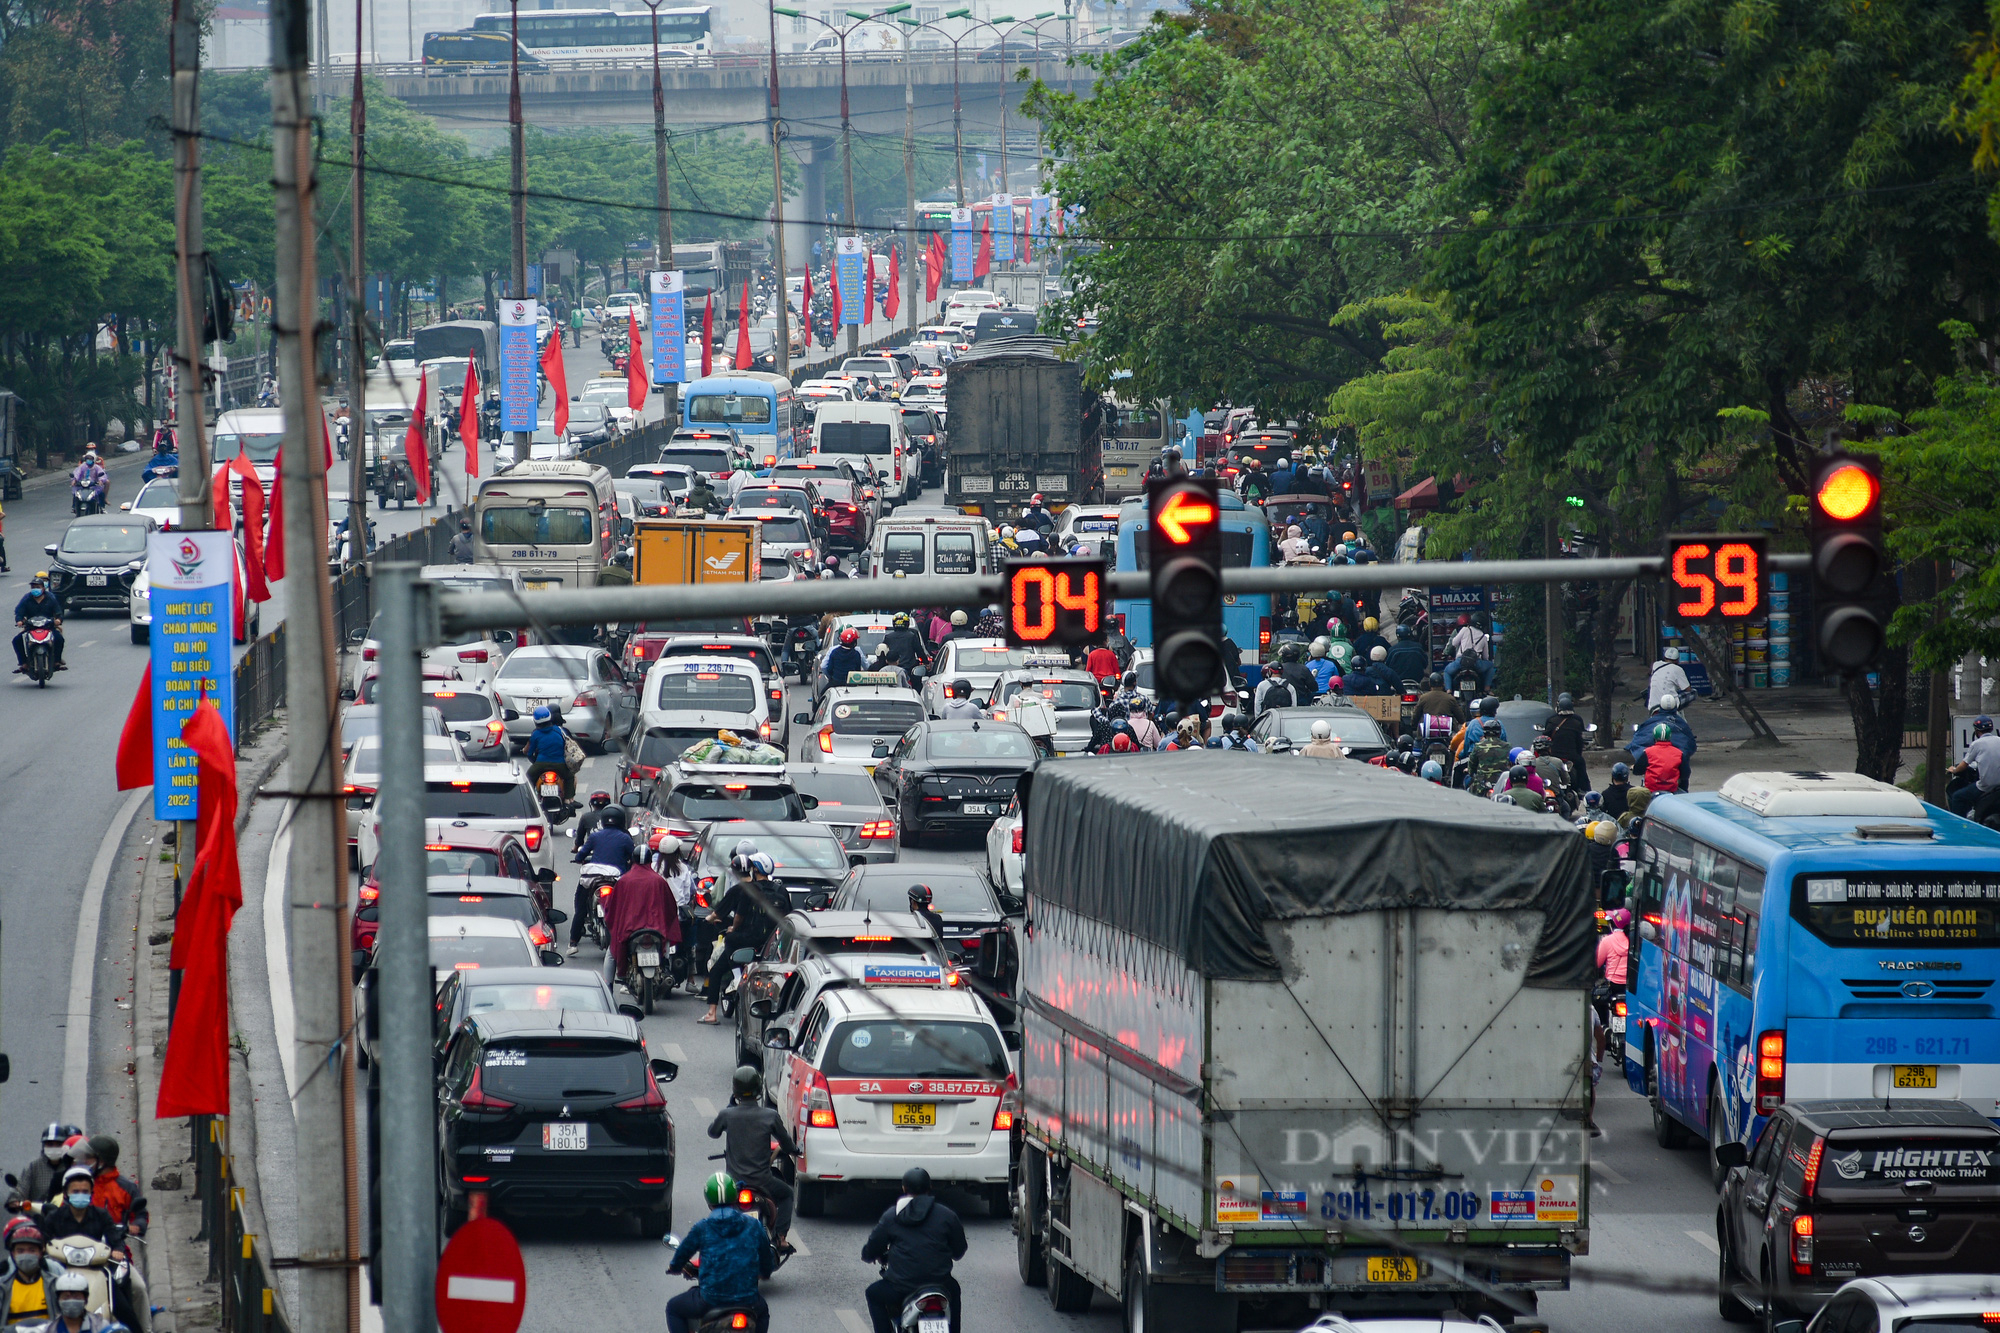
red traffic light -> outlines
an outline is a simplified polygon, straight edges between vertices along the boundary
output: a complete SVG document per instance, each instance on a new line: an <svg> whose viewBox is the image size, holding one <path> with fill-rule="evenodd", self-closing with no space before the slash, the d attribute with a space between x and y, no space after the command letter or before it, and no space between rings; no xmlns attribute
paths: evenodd
<svg viewBox="0 0 2000 1333"><path fill-rule="evenodd" d="M1168 496L1155 517L1158 528L1175 545L1187 545L1199 539L1201 535L1195 528L1216 523L1219 515L1218 505L1200 495L1177 490Z"/></svg>
<svg viewBox="0 0 2000 1333"><path fill-rule="evenodd" d="M1748 620L1765 612L1766 600L1763 594L1766 540L1758 535L1702 535L1670 537L1667 548L1667 577L1672 589L1670 604L1673 617L1682 622L1712 620L1727 622Z"/></svg>
<svg viewBox="0 0 2000 1333"><path fill-rule="evenodd" d="M1816 495L1818 506L1829 517L1846 523L1862 518L1875 505L1880 495L1880 482L1874 474L1859 464L1850 462L1838 465L1827 471L1820 480Z"/></svg>

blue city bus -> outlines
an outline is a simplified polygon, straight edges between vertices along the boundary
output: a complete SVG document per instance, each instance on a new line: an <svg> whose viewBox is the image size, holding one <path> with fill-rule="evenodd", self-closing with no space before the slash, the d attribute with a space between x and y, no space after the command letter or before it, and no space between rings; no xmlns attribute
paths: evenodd
<svg viewBox="0 0 2000 1333"><path fill-rule="evenodd" d="M681 388L682 424L696 427L725 425L735 429L753 456L755 468L804 453L809 431L806 419L797 402L791 382L783 376L767 372L731 371L695 379Z"/></svg>
<svg viewBox="0 0 2000 1333"><path fill-rule="evenodd" d="M1787 1099L1961 1099L2000 1121L2000 1024L1991 994L2000 962L2000 834L1951 815L1897 788L1852 773L1746 773L1729 778L1718 792L1660 796L1646 812L1633 889L1639 937L1631 959L1625 1053L1626 1081L1651 1101L1656 1139L1668 1147L1698 1136L1716 1143L1754 1141L1766 1115Z"/></svg>
<svg viewBox="0 0 2000 1333"><path fill-rule="evenodd" d="M1262 568L1270 563L1270 531L1260 511L1248 509L1240 497L1225 489L1220 495L1223 562L1225 568ZM1257 663L1271 644L1273 598L1270 594L1225 594L1223 612L1224 631L1243 653L1246 663ZM1143 495L1126 501L1120 508L1116 545L1116 569L1121 572L1144 571L1149 567L1145 539L1148 511ZM1135 646L1153 644L1149 598L1114 599L1113 613L1125 616L1125 633Z"/></svg>

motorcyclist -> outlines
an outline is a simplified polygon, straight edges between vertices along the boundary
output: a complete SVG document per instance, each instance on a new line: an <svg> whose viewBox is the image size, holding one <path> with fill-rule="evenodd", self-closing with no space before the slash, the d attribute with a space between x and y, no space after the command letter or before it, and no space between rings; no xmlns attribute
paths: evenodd
<svg viewBox="0 0 2000 1333"><path fill-rule="evenodd" d="M1495 786L1502 775L1508 772L1510 766L1509 749L1504 726L1496 719L1486 720L1476 742L1470 742L1470 748L1473 790L1478 794Z"/></svg>
<svg viewBox="0 0 2000 1333"><path fill-rule="evenodd" d="M1259 503L1269 498L1272 486L1271 479L1261 470L1261 460L1253 457L1246 461L1245 470L1239 479L1238 490L1246 504Z"/></svg>
<svg viewBox="0 0 2000 1333"><path fill-rule="evenodd" d="M1627 763L1620 761L1612 765L1609 781L1601 793L1602 807L1605 815L1614 820L1626 813L1631 792L1630 779L1631 769Z"/></svg>
<svg viewBox="0 0 2000 1333"><path fill-rule="evenodd" d="M903 1300L919 1287L936 1284L948 1294L951 1333L960 1333L962 1299L959 1284L952 1275L952 1264L966 1254L967 1242L963 1226L955 1212L935 1200L927 1170L913 1166L903 1176L903 1195L883 1213L864 1244L861 1255L864 1263L884 1262L883 1276L865 1290L874 1333L891 1333Z"/></svg>
<svg viewBox="0 0 2000 1333"><path fill-rule="evenodd" d="M668 881L640 858L619 878L607 905L605 925L609 941L603 965L607 983L615 982L623 967L627 942L634 933L648 929L658 931L667 945L677 945L681 939L681 924L675 896ZM617 812L621 823L624 812L621 807Z"/></svg>
<svg viewBox="0 0 2000 1333"><path fill-rule="evenodd" d="M1247 721L1241 714L1232 712L1224 715L1221 721L1222 735L1211 741L1211 748L1254 753L1261 753L1262 747L1246 735Z"/></svg>
<svg viewBox="0 0 2000 1333"><path fill-rule="evenodd" d="M1045 508L1043 495L1039 491L1031 495L1029 505L1022 512L1017 528L1026 527L1034 529L1045 538L1053 531L1056 521L1055 516Z"/></svg>
<svg viewBox="0 0 2000 1333"><path fill-rule="evenodd" d="M1309 704L1315 701L1321 692L1317 676L1304 661L1305 652L1303 646L1296 642L1288 642L1279 650L1279 663L1282 676L1292 688L1296 701L1301 704Z"/></svg>
<svg viewBox="0 0 2000 1333"><path fill-rule="evenodd" d="M1148 751L1157 750L1163 742L1161 731L1150 715L1150 702L1143 696L1136 695L1126 703L1128 711L1128 723L1131 727L1133 740L1136 747Z"/></svg>
<svg viewBox="0 0 2000 1333"><path fill-rule="evenodd" d="M891 628L884 637L881 647L902 670L913 675L928 660L923 641L912 625L910 615L899 611L893 618Z"/></svg>
<svg viewBox="0 0 2000 1333"><path fill-rule="evenodd" d="M1464 738L1464 745L1468 751L1477 745L1482 738L1487 727L1498 725L1497 715L1499 703L1497 697L1489 695L1479 699L1476 708L1477 715L1468 724Z"/></svg>
<svg viewBox="0 0 2000 1333"><path fill-rule="evenodd" d="M627 817L623 807L611 806L604 811L599 825L576 849L574 859L579 865L608 867L622 876L637 858L636 847L626 827ZM587 876L579 874L574 897L570 926L569 954L573 956L578 952L595 887L587 884Z"/></svg>
<svg viewBox="0 0 2000 1333"><path fill-rule="evenodd" d="M1417 713L1421 716L1446 716L1451 718L1455 724L1463 724L1469 719L1463 702L1444 688L1444 681L1441 674L1433 672L1428 675L1426 691L1417 700Z"/></svg>
<svg viewBox="0 0 2000 1333"><path fill-rule="evenodd" d="M1085 658L1084 669L1095 678L1102 679L1106 677L1117 678L1122 674L1121 664L1117 655L1108 645L1099 645L1092 648Z"/></svg>
<svg viewBox="0 0 2000 1333"><path fill-rule="evenodd" d="M1535 785L1536 779L1531 768L1526 763L1515 763L1506 773L1504 779L1497 787L1496 795L1505 794L1519 807L1541 813L1547 809L1547 796Z"/></svg>
<svg viewBox="0 0 2000 1333"><path fill-rule="evenodd" d="M1677 769L1677 790L1688 791L1691 772L1691 762L1697 746L1693 731L1680 710L1680 695L1670 691L1662 695L1654 712L1638 725L1636 735L1624 748L1635 760L1645 747L1654 727L1663 725L1668 728L1670 738L1681 754L1681 761Z"/></svg>
<svg viewBox="0 0 2000 1333"><path fill-rule="evenodd" d="M76 1164L66 1170L58 1199L37 1207L38 1222L47 1236L54 1238L85 1235L116 1248L124 1245L125 1229L103 1208L93 1202L95 1182L90 1168Z"/></svg>
<svg viewBox="0 0 2000 1333"><path fill-rule="evenodd" d="M787 1238L793 1215L794 1190L773 1168L778 1153L797 1158L801 1153L778 1112L764 1103L764 1082L759 1070L747 1065L737 1068L732 1079L732 1101L717 1114L707 1129L709 1138L725 1138L724 1166L739 1187L746 1186L766 1195L776 1208L774 1248L782 1255L793 1251Z"/></svg>
<svg viewBox="0 0 2000 1333"><path fill-rule="evenodd" d="M590 793L587 799L587 807L574 824L571 834L574 844L579 847L602 822L605 811L610 807L612 799L610 791L599 789Z"/></svg>
<svg viewBox="0 0 2000 1333"><path fill-rule="evenodd" d="M18 631L13 641L17 659L16 675L25 673L26 622L32 617L48 617L52 622L57 670L66 670L62 624L64 610L61 598L50 589L47 571L37 571L31 579L30 590L17 603L14 619Z"/></svg>
<svg viewBox="0 0 2000 1333"><path fill-rule="evenodd" d="M45 1234L32 1222L21 1221L11 1228L7 1243L13 1269L7 1288L7 1304L0 1316L0 1323L9 1327L32 1324L56 1314L55 1280L62 1271L60 1266L47 1262L44 1254Z"/></svg>
<svg viewBox="0 0 2000 1333"><path fill-rule="evenodd" d="M453 562L463 564L469 564L475 562L474 543L470 519L460 519L458 526L458 530L451 540L450 551Z"/></svg>
<svg viewBox="0 0 2000 1333"><path fill-rule="evenodd" d="M1312 674L1319 694L1328 692L1332 679L1339 674L1339 665L1330 655L1331 639L1323 635L1314 639L1308 649L1308 657L1305 666Z"/></svg>
<svg viewBox="0 0 2000 1333"><path fill-rule="evenodd" d="M858 632L852 627L841 630L837 644L829 652L824 666L830 686L838 687L846 685L849 673L865 669L865 662L858 648Z"/></svg>
<svg viewBox="0 0 2000 1333"><path fill-rule="evenodd" d="M545 705L536 707L533 714L535 725L525 744L525 753L530 763L528 781L531 789L538 789L542 773L553 772L558 776L564 798L568 800L574 797L574 777L569 768L566 755L566 734L556 722L552 710Z"/></svg>
<svg viewBox="0 0 2000 1333"><path fill-rule="evenodd" d="M1981 819L2000 798L1992 793L2000 792L2000 737L1996 737L1993 719L1981 714L1973 723L1973 739L1966 747L1963 758L1947 771L1954 776L1970 772L1975 773L1975 781L1964 785L1951 793L1950 802L1953 812L1967 818Z"/></svg>
<svg viewBox="0 0 2000 1333"><path fill-rule="evenodd" d="M736 1182L727 1172L716 1172L703 1184L703 1197L711 1210L691 1228L674 1252L667 1272L683 1275L687 1261L699 1254L699 1284L670 1299L665 1309L670 1333L688 1333L692 1323L717 1306L743 1306L757 1311L756 1333L769 1333L769 1308L758 1290L758 1282L774 1273L777 1259L771 1240L758 1218L736 1207Z"/></svg>
<svg viewBox="0 0 2000 1333"><path fill-rule="evenodd" d="M982 719L989 715L971 696L973 688L970 681L964 678L959 678L950 683L947 689L947 697L940 714L943 719Z"/></svg>
<svg viewBox="0 0 2000 1333"><path fill-rule="evenodd" d="M1354 660L1354 652L1346 622L1336 614L1329 618L1326 625L1328 641L1327 657L1335 663L1335 675L1346 676Z"/></svg>
<svg viewBox="0 0 2000 1333"><path fill-rule="evenodd" d="M1286 527L1285 536L1277 545L1281 563L1317 563L1316 559L1300 525L1295 523Z"/></svg>
<svg viewBox="0 0 2000 1333"><path fill-rule="evenodd" d="M1376 683L1376 693L1393 695L1400 692L1401 680L1387 663L1388 649L1378 645L1369 650L1369 663L1366 670L1367 676Z"/></svg>
<svg viewBox="0 0 2000 1333"><path fill-rule="evenodd" d="M1325 720L1315 720L1311 726L1311 739L1296 752L1301 756L1324 759L1338 759L1344 757L1344 751L1332 737L1331 723Z"/></svg>
<svg viewBox="0 0 2000 1333"><path fill-rule="evenodd" d="M146 1199L132 1190L129 1183L116 1168L121 1149L117 1138L107 1135L94 1135L88 1141L91 1156L85 1165L93 1164L93 1201L122 1226L128 1236L144 1236L150 1224L149 1206Z"/></svg>
<svg viewBox="0 0 2000 1333"><path fill-rule="evenodd" d="M723 506L710 485L707 476L700 472L695 472L692 478L687 498L685 502L688 506L712 513L721 511Z"/></svg>
<svg viewBox="0 0 2000 1333"><path fill-rule="evenodd" d="M1404 681L1422 681L1428 673L1431 663L1429 649L1421 644L1414 633L1404 633L1399 629L1397 640L1387 653L1387 665L1399 688Z"/></svg>
<svg viewBox="0 0 2000 1333"><path fill-rule="evenodd" d="M758 851L753 841L740 839L729 860L733 883L714 907L715 916L724 926L721 955L710 969L705 995L709 1008L696 1022L712 1025L718 1022L719 1000L733 972L733 956L742 949L759 950L790 908L789 897L773 877L774 866L770 857Z"/></svg>
<svg viewBox="0 0 2000 1333"><path fill-rule="evenodd" d="M910 912L924 922L942 949L945 944L943 917L936 910L933 904L935 895L927 884L917 883L909 886L906 894Z"/></svg>
<svg viewBox="0 0 2000 1333"><path fill-rule="evenodd" d="M1379 633L1379 621L1373 616L1367 616L1362 620L1362 632L1354 637L1353 644L1355 652L1364 660L1372 658L1372 648L1381 647L1386 651L1388 644L1387 639Z"/></svg>
<svg viewBox="0 0 2000 1333"><path fill-rule="evenodd" d="M1298 701L1294 695L1292 686L1284 678L1280 664L1268 661L1263 667L1263 679L1257 688L1253 697L1253 715L1260 718L1271 709L1294 706Z"/></svg>
<svg viewBox="0 0 2000 1333"><path fill-rule="evenodd" d="M108 493L108 473L93 450L85 453L82 460L72 472L70 478L73 488L83 488L87 493L87 499L101 509Z"/></svg>
<svg viewBox="0 0 2000 1333"><path fill-rule="evenodd" d="M1656 793L1673 792L1680 787L1683 753L1672 739L1672 730L1665 722L1655 722L1645 734L1651 739L1635 756L1635 760L1642 756L1645 768L1644 786L1646 790ZM1643 742L1636 736L1627 749L1630 753Z"/></svg>
<svg viewBox="0 0 2000 1333"><path fill-rule="evenodd" d="M1670 692L1684 698L1691 690L1689 679L1680 664L1679 649L1670 647L1663 651L1661 659L1653 664L1650 671L1648 689L1648 709L1658 711L1664 696Z"/></svg>
<svg viewBox="0 0 2000 1333"><path fill-rule="evenodd" d="M20 1172L7 1200L8 1211L18 1211L26 1201L43 1202L53 1199L59 1191L63 1174L73 1163L65 1146L68 1141L82 1132L78 1127L57 1122L49 1124L43 1132L40 1154Z"/></svg>
<svg viewBox="0 0 2000 1333"><path fill-rule="evenodd" d="M1573 696L1565 691L1559 694L1556 701L1556 712L1545 722L1545 732L1552 753L1570 766L1573 785L1580 789L1588 789L1591 785L1584 759L1585 722L1576 711Z"/></svg>

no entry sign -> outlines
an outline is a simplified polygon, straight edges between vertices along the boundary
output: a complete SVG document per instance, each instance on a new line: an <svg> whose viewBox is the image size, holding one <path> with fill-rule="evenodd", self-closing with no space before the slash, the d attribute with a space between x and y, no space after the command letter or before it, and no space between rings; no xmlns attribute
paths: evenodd
<svg viewBox="0 0 2000 1333"><path fill-rule="evenodd" d="M519 1246L503 1223L489 1217L470 1220L453 1236L438 1264L435 1289L436 1312L442 1333L516 1333L523 1318L526 1291L525 1270Z"/></svg>

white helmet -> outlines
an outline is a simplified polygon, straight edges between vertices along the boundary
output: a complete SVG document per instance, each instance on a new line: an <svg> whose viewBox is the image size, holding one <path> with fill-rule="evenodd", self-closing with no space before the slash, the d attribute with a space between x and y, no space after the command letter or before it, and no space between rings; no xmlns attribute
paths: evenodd
<svg viewBox="0 0 2000 1333"><path fill-rule="evenodd" d="M1677 662L1679 659L1679 649L1670 647L1663 651L1663 660L1670 662Z"/></svg>
<svg viewBox="0 0 2000 1333"><path fill-rule="evenodd" d="M56 1278L54 1289L58 1295L69 1293L89 1293L91 1283L82 1271L73 1268L66 1270Z"/></svg>
<svg viewBox="0 0 2000 1333"><path fill-rule="evenodd" d="M1681 707L1681 702L1677 692L1670 690L1661 695L1661 708L1666 711L1676 711Z"/></svg>
<svg viewBox="0 0 2000 1333"><path fill-rule="evenodd" d="M1329 653L1331 644L1328 637L1323 635L1314 639L1309 648L1309 655L1314 658L1323 658Z"/></svg>
<svg viewBox="0 0 2000 1333"><path fill-rule="evenodd" d="M1387 651L1385 647L1378 645L1371 649L1370 658L1372 662L1386 662Z"/></svg>
<svg viewBox="0 0 2000 1333"><path fill-rule="evenodd" d="M1311 735L1314 741L1330 740L1332 733L1330 723L1324 720L1317 720L1311 724Z"/></svg>

